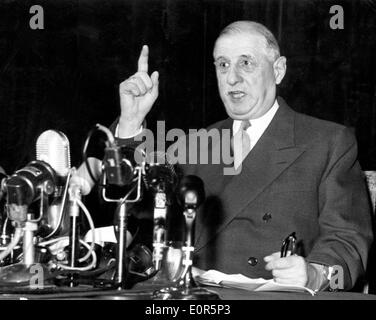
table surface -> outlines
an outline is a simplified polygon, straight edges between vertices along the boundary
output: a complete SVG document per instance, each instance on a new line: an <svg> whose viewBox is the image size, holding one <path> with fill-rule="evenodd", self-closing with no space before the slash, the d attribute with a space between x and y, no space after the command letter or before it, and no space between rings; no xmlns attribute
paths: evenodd
<svg viewBox="0 0 376 320"><path fill-rule="evenodd" d="M119 290L101 290L89 288L79 288L81 287L71 288L51 288L42 290L32 289L19 289L13 288L8 290L0 287L0 300L17 300L21 299L40 300L70 300L83 299L106 300L151 300L151 295L155 290L142 288L143 289ZM221 300L376 300L376 295L350 292L319 292L314 296L304 292L255 292L239 289L235 289L215 287L203 287L206 289L216 292Z"/></svg>

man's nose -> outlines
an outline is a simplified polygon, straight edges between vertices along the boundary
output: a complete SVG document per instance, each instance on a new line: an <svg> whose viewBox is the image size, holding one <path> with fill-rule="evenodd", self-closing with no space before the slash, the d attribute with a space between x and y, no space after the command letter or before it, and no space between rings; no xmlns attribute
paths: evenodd
<svg viewBox="0 0 376 320"><path fill-rule="evenodd" d="M230 85L235 85L237 83L242 81L242 78L238 71L236 66L235 66L231 68L230 69L227 75L227 83Z"/></svg>

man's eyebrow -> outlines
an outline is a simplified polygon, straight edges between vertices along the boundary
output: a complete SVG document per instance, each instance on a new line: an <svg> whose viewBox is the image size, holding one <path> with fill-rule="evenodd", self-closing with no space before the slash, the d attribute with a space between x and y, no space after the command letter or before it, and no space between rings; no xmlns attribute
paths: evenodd
<svg viewBox="0 0 376 320"><path fill-rule="evenodd" d="M255 61L257 61L257 59L254 55L250 54L243 54L239 57L244 58L249 58Z"/></svg>
<svg viewBox="0 0 376 320"><path fill-rule="evenodd" d="M229 59L223 56L220 56L213 59L216 61L222 59L226 60L230 60Z"/></svg>

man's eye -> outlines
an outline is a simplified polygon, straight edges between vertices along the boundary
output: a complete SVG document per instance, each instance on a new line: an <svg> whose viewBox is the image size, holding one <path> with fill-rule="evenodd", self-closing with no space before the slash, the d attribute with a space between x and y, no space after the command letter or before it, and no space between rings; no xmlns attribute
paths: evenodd
<svg viewBox="0 0 376 320"><path fill-rule="evenodd" d="M255 66L254 61L253 61L250 59L244 59L240 61L239 64L240 67L246 69L246 70L250 70Z"/></svg>
<svg viewBox="0 0 376 320"><path fill-rule="evenodd" d="M217 68L221 71L224 71L228 69L230 65L227 61L216 61L215 64Z"/></svg>

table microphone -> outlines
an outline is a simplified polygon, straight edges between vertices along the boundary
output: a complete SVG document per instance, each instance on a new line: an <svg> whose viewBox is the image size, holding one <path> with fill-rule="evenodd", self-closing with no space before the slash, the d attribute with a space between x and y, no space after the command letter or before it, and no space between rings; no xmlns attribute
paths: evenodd
<svg viewBox="0 0 376 320"><path fill-rule="evenodd" d="M36 159L46 162L53 168L58 176L65 179L68 175L71 169L70 148L69 141L65 134L59 131L55 130L47 130L42 133L38 138L36 144Z"/></svg>
<svg viewBox="0 0 376 320"><path fill-rule="evenodd" d="M48 238L55 234L58 230L62 231L68 227L64 217L65 204L67 199L67 188L71 169L70 148L69 140L64 133L56 130L46 130L37 138L36 147L36 156L37 160L43 161L49 164L55 171L57 179L57 184L53 196L53 200L42 220L39 229L39 233L43 238Z"/></svg>
<svg viewBox="0 0 376 320"><path fill-rule="evenodd" d="M5 188L7 196L7 206L8 216L15 224L17 234L23 234L23 263L10 266L1 270L0 275L0 281L5 282L13 282L18 283L30 278L31 274L29 269L35 262L35 252L34 235L38 228L38 224L42 216L43 207L43 203L46 198L54 192L56 184L56 174L50 165L43 161L36 160L31 162L25 167L17 171L5 181ZM40 210L39 217L35 217L29 213L29 207L33 202L38 200L40 201Z"/></svg>
<svg viewBox="0 0 376 320"><path fill-rule="evenodd" d="M27 220L28 209L29 205L39 198L43 192L43 194L50 195L54 192L56 184L56 176L54 171L48 163L36 160L31 162L25 167L17 171L7 179L4 184L7 196L7 205L9 218L22 224Z"/></svg>
<svg viewBox="0 0 376 320"><path fill-rule="evenodd" d="M182 178L179 184L177 194L177 199L179 203L183 208L183 212L185 219L186 228L185 243L182 249L183 253L182 264L184 268L180 276L172 287L165 288L155 291L153 295L154 299L161 299L165 300L169 299L186 300L215 300L219 299L219 295L215 293L200 287L195 281L192 274L193 258L194 248L193 244L194 240L194 224L198 208L202 205L205 200L205 195L204 182L197 176L189 175Z"/></svg>
<svg viewBox="0 0 376 320"><path fill-rule="evenodd" d="M146 186L151 192L153 196L153 200L154 212L153 217L154 221L153 234L153 262L155 270L158 271L162 267L163 256L167 243L167 220L168 208L171 204L171 197L177 185L177 175L174 168L167 160L167 155L161 151L148 156L149 162L145 168L145 175L144 179Z"/></svg>

